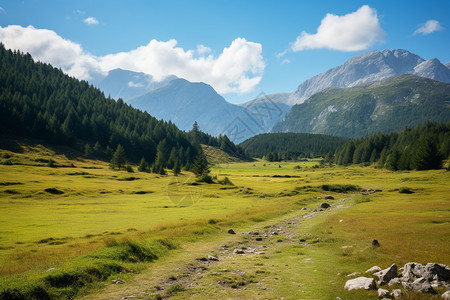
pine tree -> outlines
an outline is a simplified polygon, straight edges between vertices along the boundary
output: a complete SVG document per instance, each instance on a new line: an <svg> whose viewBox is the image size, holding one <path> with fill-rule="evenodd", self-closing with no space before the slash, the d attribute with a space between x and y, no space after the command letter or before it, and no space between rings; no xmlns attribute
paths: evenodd
<svg viewBox="0 0 450 300"><path fill-rule="evenodd" d="M126 157L124 148L119 144L116 149L111 160L111 166L114 170L117 167L119 170L126 165Z"/></svg>
<svg viewBox="0 0 450 300"><path fill-rule="evenodd" d="M150 171L149 168L148 164L143 156L142 158L139 165L138 170L138 171L143 172L148 172Z"/></svg>
<svg viewBox="0 0 450 300"><path fill-rule="evenodd" d="M416 170L420 170L439 169L442 167L443 159L437 148L436 143L431 137L426 137L419 140L417 149L413 158L413 165Z"/></svg>
<svg viewBox="0 0 450 300"><path fill-rule="evenodd" d="M178 162L175 162L173 169L173 172L174 176L178 176L179 173L180 175L181 170L180 166Z"/></svg>
<svg viewBox="0 0 450 300"><path fill-rule="evenodd" d="M205 174L209 174L211 172L210 171L207 160L204 154L201 151L201 153L197 155L192 166L191 165L191 170L196 176L200 176Z"/></svg>

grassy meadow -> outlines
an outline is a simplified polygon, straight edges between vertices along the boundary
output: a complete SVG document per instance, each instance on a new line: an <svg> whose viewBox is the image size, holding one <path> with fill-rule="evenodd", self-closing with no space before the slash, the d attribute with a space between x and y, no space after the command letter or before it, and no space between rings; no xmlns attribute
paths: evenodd
<svg viewBox="0 0 450 300"><path fill-rule="evenodd" d="M400 266L408 261L450 263L450 173L444 170L396 172L360 166L314 168L316 161L271 163L264 161L223 163L212 166L212 173L219 181L227 176L233 185L195 183L192 173L184 172L178 177L136 172L114 171L104 162L86 159L37 145L20 145L20 149L0 151L0 233L0 292L8 291L9 295L46 296L60 298L86 297L109 299L132 295L142 298L172 297L197 299L217 295L221 298L240 298L331 299L337 296L346 299L374 298L375 292L347 292L343 289L347 274L364 271L375 264L383 268L395 263ZM248 231L266 231L276 224L282 229L278 235L266 237L259 243L254 237L242 233ZM265 251L260 255L231 255L222 245ZM220 260L214 264L202 264L198 258L209 254L217 255ZM327 194L337 199L329 202L332 209L323 211L317 210ZM343 185L353 185L358 191L342 191ZM371 246L372 239L378 239L381 246L375 249ZM199 272L185 272L188 267L199 267ZM124 280L125 284L110 284L119 277ZM228 228L232 228L239 234L227 235ZM410 293L407 297L421 297Z"/></svg>

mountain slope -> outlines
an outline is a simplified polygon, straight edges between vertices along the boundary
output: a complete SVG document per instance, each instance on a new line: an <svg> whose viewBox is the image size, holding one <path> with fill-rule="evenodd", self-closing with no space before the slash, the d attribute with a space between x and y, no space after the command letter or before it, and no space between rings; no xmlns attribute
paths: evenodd
<svg viewBox="0 0 450 300"><path fill-rule="evenodd" d="M392 50L386 49L382 51L371 51L355 57L349 60L342 65L336 67L328 70L309 79L300 84L295 92L288 99L287 104L293 105L302 103L311 96L316 93L331 87L336 87L340 88L351 87L371 82L381 80L393 76L404 74L410 74L433 79L445 82L450 82L450 70L435 58L425 61L420 57L408 51L400 49Z"/></svg>
<svg viewBox="0 0 450 300"><path fill-rule="evenodd" d="M331 88L316 94L303 103L294 106L284 120L276 125L273 129L274 132L296 132L317 133L351 137L361 137L380 132L401 131L405 126L414 127L430 120L441 122L450 121L450 84L410 75L402 75L362 86L341 89Z"/></svg>
<svg viewBox="0 0 450 300"><path fill-rule="evenodd" d="M158 118L171 121L183 130L191 130L193 122L197 122L201 129L206 132L213 135L226 135L234 142L240 142L256 134L269 131L285 114L289 108L286 104L279 107L274 103L269 101L262 103L254 104L250 104L245 107L240 106L229 103L210 86L204 83L193 83L183 79L174 79L165 86L148 93L142 96L129 100L130 104L135 107L144 110Z"/></svg>
<svg viewBox="0 0 450 300"><path fill-rule="evenodd" d="M120 100L116 101L110 98L106 98L100 90L93 87L85 81L80 81L47 64L34 62L29 54L25 55L7 50L0 43L0 132L15 137L30 137L44 140L53 145L66 145L103 159L110 159L114 150L120 145L124 147L127 160L138 162L143 156L149 164L159 160L160 167L171 167L169 156L174 151L172 160L186 167L193 163L195 155L200 151L200 143L208 143L208 139L214 144L220 144L219 140L207 136L200 132L195 137L178 129L174 124L160 121L148 114L131 107Z"/></svg>
<svg viewBox="0 0 450 300"><path fill-rule="evenodd" d="M156 81L152 76L148 74L119 69L115 69L108 72L108 75L104 77L95 78L90 82L105 93L105 95L110 95L112 98L117 99L121 98L126 102L131 99L140 96L165 85L172 80L178 78L175 76L170 76L161 81Z"/></svg>

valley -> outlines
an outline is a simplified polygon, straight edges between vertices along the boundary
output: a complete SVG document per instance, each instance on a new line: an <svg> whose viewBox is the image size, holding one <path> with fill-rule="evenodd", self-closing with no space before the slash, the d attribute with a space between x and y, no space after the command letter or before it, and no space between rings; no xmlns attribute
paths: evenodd
<svg viewBox="0 0 450 300"><path fill-rule="evenodd" d="M348 274L363 271L375 264L385 268L395 262L400 266L408 261L450 263L448 233L449 173L444 170L395 172L363 166L312 168L318 164L315 160L300 162L231 162L213 165L211 174L219 180L227 177L231 184L193 184L195 176L184 170L178 177L137 172L114 171L105 163L80 157L69 159L66 155L45 146L20 144L21 151L1 150L1 157L10 159L14 165L1 165L1 254L2 260L0 285L26 293L36 292L36 287L55 297L85 296L89 299L124 299L131 296L144 299L163 297L196 299L217 295L227 298L272 298L277 297L309 299L340 297L346 299L373 299L375 292L343 290ZM122 260L110 254L128 245L139 245L152 258ZM99 265L115 264L120 271L109 271L105 277L75 275L87 271L90 264ZM50 280L71 273L75 281L60 283ZM44 162L51 158L61 167L51 168ZM382 245L377 248L370 244L375 237ZM415 292L404 291L410 297L423 297ZM324 201L332 206L328 209L319 208ZM233 254L234 249L242 249L244 254ZM208 255L216 257L218 261L208 261ZM156 240L167 241L156 247ZM333 196L334 200L325 200L324 196ZM237 234L227 234L232 228ZM353 187L345 193L346 185Z"/></svg>

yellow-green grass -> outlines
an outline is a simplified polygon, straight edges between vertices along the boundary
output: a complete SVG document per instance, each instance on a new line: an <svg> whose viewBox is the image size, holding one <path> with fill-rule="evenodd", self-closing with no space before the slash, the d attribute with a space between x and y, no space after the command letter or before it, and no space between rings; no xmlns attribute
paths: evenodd
<svg viewBox="0 0 450 300"><path fill-rule="evenodd" d="M219 291L225 296L258 298L259 296L276 297L280 295L312 299L343 295L347 298L365 297L366 293L349 293L344 291L345 276L335 275L362 271L375 264L385 267L393 263L402 264L408 261L450 263L449 253L450 219L449 173L444 170L416 172L395 172L359 166L316 169L317 161L272 163L260 160L254 162L221 164L213 167L212 172L219 180L227 176L235 186L212 184L189 185L195 180L190 172L184 172L178 178L138 172L132 173L110 170L107 163L79 158L71 160L44 147L26 148L23 153L0 151L0 157L8 156L14 165L0 165L0 254L2 282L8 282L10 274L32 274L76 262L76 257L100 250L108 243L166 237L177 240L185 250L191 244L201 246L209 239L220 244L228 227L240 228L263 225L265 221L290 212L294 214L305 204L311 203L310 198L330 194L338 198L345 198L344 207L306 221L298 229L300 234L308 233L323 240L317 247L303 247L299 244L281 244L265 258L237 262L260 281L266 278L265 273L256 273L262 263L271 275L277 273L272 269L283 267L282 281L267 279L268 290L256 289L250 282L247 289L227 289ZM351 184L378 192L367 196L343 194L321 190L323 184ZM202 296L218 292L218 287L205 280ZM197 297L201 291L189 290L175 295ZM59 168L49 168L40 158L55 160ZM380 241L381 247L373 250L370 243L374 237ZM65 193L57 195L44 192L48 188L55 188ZM398 191L407 186L414 194L403 194ZM164 261L155 262L161 270L165 269ZM130 177L140 178L130 182ZM344 250L341 246L353 246ZM138 268L145 272L145 266Z"/></svg>

